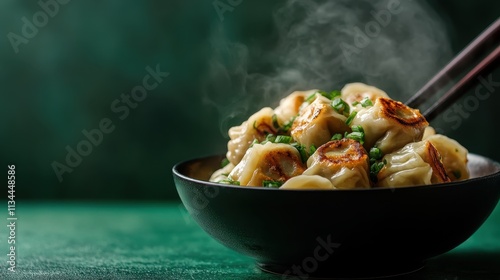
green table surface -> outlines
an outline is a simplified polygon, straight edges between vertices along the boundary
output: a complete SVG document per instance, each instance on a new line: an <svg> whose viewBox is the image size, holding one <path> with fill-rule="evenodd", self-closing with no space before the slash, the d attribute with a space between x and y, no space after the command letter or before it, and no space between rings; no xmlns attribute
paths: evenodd
<svg viewBox="0 0 500 280"><path fill-rule="evenodd" d="M16 204L16 272L9 272L7 261L8 246L7 241L8 227L0 227L0 253L3 257L0 267L0 279L206 279L281 279L283 277L262 272L255 267L252 259L227 249L209 236L192 220L183 206L178 202L162 203L70 203L39 203L21 201ZM457 280L500 279L500 205L478 231L468 240L457 248L443 255L428 261L424 269L398 279L424 279ZM7 225L7 206L4 200L5 213L0 215Z"/></svg>

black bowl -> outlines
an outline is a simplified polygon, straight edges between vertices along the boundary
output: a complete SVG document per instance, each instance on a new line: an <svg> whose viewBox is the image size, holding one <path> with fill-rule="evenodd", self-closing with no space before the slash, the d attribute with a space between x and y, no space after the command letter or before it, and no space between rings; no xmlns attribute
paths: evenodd
<svg viewBox="0 0 500 280"><path fill-rule="evenodd" d="M393 275L410 272L421 268L426 259L445 253L462 243L476 231L493 211L500 197L500 165L484 157L471 154L468 159L473 179L457 182L426 186L416 186L391 189L327 190L286 190L252 187L243 187L207 182L210 174L220 166L221 155L187 161L174 166L173 171L176 188L184 205L197 223L210 235L228 247L256 259L260 268L266 271L301 277L373 277Z"/></svg>

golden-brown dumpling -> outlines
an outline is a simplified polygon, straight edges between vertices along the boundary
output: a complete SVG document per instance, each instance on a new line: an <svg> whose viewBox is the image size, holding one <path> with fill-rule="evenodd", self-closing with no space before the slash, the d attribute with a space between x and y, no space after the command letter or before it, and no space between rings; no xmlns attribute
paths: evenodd
<svg viewBox="0 0 500 280"><path fill-rule="evenodd" d="M226 156L229 161L234 165L237 165L243 157L248 149L256 138L260 143L265 139L267 134L274 134L277 130L273 125L272 116L274 115L274 111L270 108L266 107L254 114L246 121L239 126L231 127L229 130L230 141L228 143L228 150Z"/></svg>
<svg viewBox="0 0 500 280"><path fill-rule="evenodd" d="M279 189L301 190L322 189L331 190L336 189L329 180L321 176L317 175L300 175L295 177L291 178L282 185Z"/></svg>
<svg viewBox="0 0 500 280"><path fill-rule="evenodd" d="M237 181L243 186L263 186L263 181L274 181L285 182L290 178L302 174L306 166L302 161L299 152L292 145L267 142L266 144L254 144L247 152L239 164L235 166L231 173L228 176L230 180Z"/></svg>
<svg viewBox="0 0 500 280"><path fill-rule="evenodd" d="M367 85L363 83L351 83L345 85L341 90L341 98L351 106L354 102L359 102L366 98L370 99L374 104L378 97L390 98L389 97L386 92L382 91L382 90L372 86Z"/></svg>
<svg viewBox="0 0 500 280"><path fill-rule="evenodd" d="M416 142L421 140L425 129L428 125L428 123L418 110L409 107L400 102L391 99L379 97L373 105L366 108L362 108L353 119L352 125L359 125L364 129L365 137L364 147L368 150L373 147L378 147L385 155L399 149L411 142Z"/></svg>
<svg viewBox="0 0 500 280"><path fill-rule="evenodd" d="M343 115L335 111L331 105L331 100L317 93L315 99L301 111L300 115L294 120L290 133L294 140L308 149L313 145L317 147L329 141L334 134L339 133L343 133L349 129L345 122L347 118Z"/></svg>
<svg viewBox="0 0 500 280"><path fill-rule="evenodd" d="M379 172L377 176L377 187L396 187L418 185L426 185L446 182L450 181L442 164L440 154L430 141L425 140L408 144L399 150L395 151L394 153L388 154L383 157L384 166Z"/></svg>
<svg viewBox="0 0 500 280"><path fill-rule="evenodd" d="M316 90L310 90L308 91L296 91L281 100L279 105L274 111L278 118L281 123L287 123L299 114L300 109L306 98L318 91Z"/></svg>
<svg viewBox="0 0 500 280"><path fill-rule="evenodd" d="M457 142L457 141L440 134L437 134L430 136L426 139L432 143L439 152L442 157L442 161L445 168L447 174L452 181L464 180L469 178L469 171L467 165L468 160L467 159L468 150Z"/></svg>
<svg viewBox="0 0 500 280"><path fill-rule="evenodd" d="M307 164L308 168L304 171L303 175L319 175L328 179L335 188L342 189L365 188L369 188L370 184L368 172L368 157L367 153L363 147L359 142L349 139L340 139L342 140L331 141L319 147L312 156L308 159Z"/></svg>

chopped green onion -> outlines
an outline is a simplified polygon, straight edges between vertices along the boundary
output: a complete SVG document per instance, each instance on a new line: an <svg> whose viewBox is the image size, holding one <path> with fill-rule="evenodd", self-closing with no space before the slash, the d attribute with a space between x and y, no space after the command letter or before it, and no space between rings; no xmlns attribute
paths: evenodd
<svg viewBox="0 0 500 280"><path fill-rule="evenodd" d="M378 177L377 176L381 169L384 167L385 163L383 162L377 162L373 164L372 164L370 168L370 178L372 181L376 183L378 181Z"/></svg>
<svg viewBox="0 0 500 280"><path fill-rule="evenodd" d="M457 179L460 179L461 177L461 172L459 170L456 170L452 171L453 176Z"/></svg>
<svg viewBox="0 0 500 280"><path fill-rule="evenodd" d="M274 114L272 116L272 123L274 128L276 129L280 129L280 126L278 121L277 116L278 115Z"/></svg>
<svg viewBox="0 0 500 280"><path fill-rule="evenodd" d="M311 155L314 154L317 149L315 146L316 145L311 145L310 147L310 151L309 152Z"/></svg>
<svg viewBox="0 0 500 280"><path fill-rule="evenodd" d="M263 187L272 188L279 188L282 184L283 186L283 182L281 181L265 180L263 180Z"/></svg>
<svg viewBox="0 0 500 280"><path fill-rule="evenodd" d="M355 106L361 103L357 101L356 101L352 103L352 106Z"/></svg>
<svg viewBox="0 0 500 280"><path fill-rule="evenodd" d="M306 98L305 102L310 103L312 102L316 95L316 92L312 94Z"/></svg>
<svg viewBox="0 0 500 280"><path fill-rule="evenodd" d="M362 126L358 125L355 125L351 127L352 131L356 132L360 132L364 133L364 128L363 130Z"/></svg>
<svg viewBox="0 0 500 280"><path fill-rule="evenodd" d="M281 143L288 144L292 141L292 137L290 136L278 135L275 139L274 143Z"/></svg>
<svg viewBox="0 0 500 280"><path fill-rule="evenodd" d="M293 125L293 123L295 120L297 116L294 116L290 121L283 125L285 126L281 127L279 131L282 132L286 133L290 130Z"/></svg>
<svg viewBox="0 0 500 280"><path fill-rule="evenodd" d="M357 111L353 111L349 116L346 121L345 123L349 126L350 125L357 114Z"/></svg>
<svg viewBox="0 0 500 280"><path fill-rule="evenodd" d="M371 100L367 97L366 97L360 102L362 106L362 107L367 108L365 107L372 106L373 106L373 104Z"/></svg>
<svg viewBox="0 0 500 280"><path fill-rule="evenodd" d="M370 159L378 160L382 158L383 155L381 150L378 148L374 147L370 149L369 154Z"/></svg>
<svg viewBox="0 0 500 280"><path fill-rule="evenodd" d="M296 148L300 154L301 160L303 163L307 162L309 155L308 155L306 150L304 146L300 144L295 142L296 143L292 143L292 146Z"/></svg>
<svg viewBox="0 0 500 280"><path fill-rule="evenodd" d="M228 179L222 180L218 182L220 183L232 185L238 185L239 187L240 183L241 182L232 179L228 177Z"/></svg>
<svg viewBox="0 0 500 280"><path fill-rule="evenodd" d="M341 96L341 92L339 90L335 90L330 93L331 98L329 99L333 99L337 97Z"/></svg>
<svg viewBox="0 0 500 280"><path fill-rule="evenodd" d="M343 138L342 134L336 133L338 134L334 134L331 139L332 141L335 140L341 140Z"/></svg>
<svg viewBox="0 0 500 280"><path fill-rule="evenodd" d="M259 141L256 139L254 139L250 146L250 148L254 146L252 145L259 144Z"/></svg>
<svg viewBox="0 0 500 280"><path fill-rule="evenodd" d="M346 135L345 138L351 139L357 141L362 145L364 144L364 136L365 138L364 132L360 132L354 131L356 132L352 132Z"/></svg>
<svg viewBox="0 0 500 280"><path fill-rule="evenodd" d="M335 98L332 102L332 106L339 114L343 114L344 116L348 117L350 112L350 108L348 104L340 98Z"/></svg>
<svg viewBox="0 0 500 280"><path fill-rule="evenodd" d="M267 136L266 134L266 138L265 141L266 141L274 143L276 139L276 136L273 134L268 134Z"/></svg>
<svg viewBox="0 0 500 280"><path fill-rule="evenodd" d="M221 168L223 168L229 164L231 162L226 158L224 158L221 162Z"/></svg>

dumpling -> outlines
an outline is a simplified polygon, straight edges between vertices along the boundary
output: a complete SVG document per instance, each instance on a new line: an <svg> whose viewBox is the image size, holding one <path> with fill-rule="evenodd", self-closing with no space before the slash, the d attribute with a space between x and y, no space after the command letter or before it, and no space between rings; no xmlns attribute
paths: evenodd
<svg viewBox="0 0 500 280"><path fill-rule="evenodd" d="M431 136L436 134L436 132L434 128L430 126L429 126L425 128L424 133L422 139L422 140L426 140L427 139Z"/></svg>
<svg viewBox="0 0 500 280"><path fill-rule="evenodd" d="M442 163L440 154L430 141L422 141L408 144L394 153L388 154L383 157L384 167L378 172L377 179L377 187L396 187L418 185L426 185L447 182L451 181L447 175L444 167Z"/></svg>
<svg viewBox="0 0 500 280"><path fill-rule="evenodd" d="M360 143L354 140L348 139L340 139L342 140L331 141L319 147L312 156L308 159L307 164L308 168L304 171L303 175L319 175L329 180L336 189L370 188L370 183L368 169L368 156L366 151Z"/></svg>
<svg viewBox="0 0 500 280"><path fill-rule="evenodd" d="M367 85L363 83L351 83L345 85L341 90L341 98L351 106L354 102L359 102L366 98L370 99L374 104L378 97L390 98L387 93L375 87Z"/></svg>
<svg viewBox="0 0 500 280"><path fill-rule="evenodd" d="M424 131L428 124L424 117L420 114L419 110L410 108L402 103L391 99L381 97L376 100L372 107L362 108L356 115L352 121L352 125L360 125L364 130L365 135L364 144L366 151L373 147L379 148L384 154L388 154L398 149L411 142L416 142L421 141Z"/></svg>
<svg viewBox="0 0 500 280"><path fill-rule="evenodd" d="M234 165L238 164L245 154L247 150L256 138L260 143L265 139L267 134L274 134L278 130L273 125L273 118L274 112L271 108L267 107L257 112L239 126L231 127L228 132L230 139L228 143L228 150L226 156L229 161Z"/></svg>
<svg viewBox="0 0 500 280"><path fill-rule="evenodd" d="M231 172L228 177L233 181L238 181L241 186L263 186L264 181L284 182L291 178L302 174L306 167L302 160L300 155L297 149L291 145L287 144L275 143L268 142L265 144L254 144L246 153L241 161Z"/></svg>
<svg viewBox="0 0 500 280"><path fill-rule="evenodd" d="M321 176L317 175L301 175L291 178L283 184L280 188L281 189L301 190L322 189L333 190L335 188L329 180Z"/></svg>
<svg viewBox="0 0 500 280"><path fill-rule="evenodd" d="M437 134L430 136L426 139L432 143L439 152L442 157L443 164L445 168L447 174L451 181L455 181L468 179L470 175L467 165L468 160L467 159L468 150L457 142L457 141L440 134Z"/></svg>
<svg viewBox="0 0 500 280"><path fill-rule="evenodd" d="M300 109L306 98L318 91L316 90L310 90L308 91L296 91L281 100L279 105L274 111L277 116L279 121L283 123L286 123L291 120L299 114Z"/></svg>
<svg viewBox="0 0 500 280"><path fill-rule="evenodd" d="M320 94L316 94L315 100L305 107L299 116L294 120L290 133L294 140L308 149L313 145L318 147L329 141L334 134L339 133L343 133L350 130L350 129L345 122L347 118L342 114L335 111L331 105L331 100L325 97Z"/></svg>
<svg viewBox="0 0 500 280"><path fill-rule="evenodd" d="M219 182L225 180L227 180L230 173L234 168L235 167L232 163L228 163L227 165L222 168L215 171L211 176L209 180L209 181L214 182Z"/></svg>

